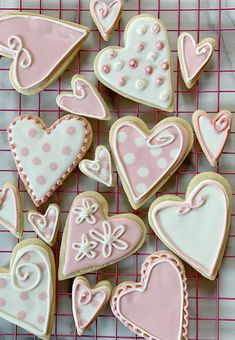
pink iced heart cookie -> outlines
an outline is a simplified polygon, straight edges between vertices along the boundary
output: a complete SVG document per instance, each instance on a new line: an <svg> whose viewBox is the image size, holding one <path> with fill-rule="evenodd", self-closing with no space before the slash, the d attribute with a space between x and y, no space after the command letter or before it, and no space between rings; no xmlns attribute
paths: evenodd
<svg viewBox="0 0 235 340"><path fill-rule="evenodd" d="M72 290L72 306L73 314L77 330L78 335L82 335L102 311L108 302L110 298L112 288L109 281L102 281L97 284L93 289L91 289L88 281L85 277L79 276L74 280Z"/></svg>
<svg viewBox="0 0 235 340"><path fill-rule="evenodd" d="M120 119L113 124L110 133L110 143L112 152L116 167L123 184L124 189L133 208L137 209L142 205L164 184L180 165L188 154L192 147L193 143L193 133L189 124L185 121L179 118L168 118L162 121L158 124L150 131L141 119L133 117L126 117Z"/></svg>
<svg viewBox="0 0 235 340"><path fill-rule="evenodd" d="M90 11L93 19L100 33L105 41L108 41L112 35L113 32L118 22L119 21L123 11L123 5L122 0L91 0L90 3Z"/></svg>
<svg viewBox="0 0 235 340"><path fill-rule="evenodd" d="M89 29L71 22L64 21L49 17L31 13L6 13L0 15L0 55L13 59L13 62L10 69L10 79L13 87L18 91L24 94L29 95L35 94L43 90L59 77L71 62L75 56L81 44L89 33Z"/></svg>
<svg viewBox="0 0 235 340"><path fill-rule="evenodd" d="M12 254L10 268L1 268L0 275L0 317L24 329L28 332L44 340L48 340L50 337L53 321L55 298L55 265L53 253L49 247L40 240L33 238L29 238L17 244Z"/></svg>
<svg viewBox="0 0 235 340"><path fill-rule="evenodd" d="M212 119L209 118L208 114L204 111L199 110L194 113L192 118L195 132L202 149L206 156L210 164L214 167L216 164L222 153L230 132L232 121L232 115L230 111L224 111L226 110L221 111Z"/></svg>
<svg viewBox="0 0 235 340"><path fill-rule="evenodd" d="M39 206L47 200L53 193L65 180L83 157L89 148L92 140L92 130L90 124L86 119L72 115L68 115L59 119L48 129L44 122L38 117L31 115L21 115L12 121L8 129L8 137L10 146L18 171L25 186L35 205Z"/></svg>
<svg viewBox="0 0 235 340"><path fill-rule="evenodd" d="M58 106L62 109L68 112L79 115L100 120L109 120L111 117L110 113L103 99L93 84L84 77L80 75L75 75L72 79L71 83L73 91L73 93L62 92L62 93L58 95L56 101Z"/></svg>
<svg viewBox="0 0 235 340"><path fill-rule="evenodd" d="M228 182L221 176L215 173L205 173L195 176L188 187L185 201L176 196L170 195L163 196L154 201L149 211L149 222L152 228L157 235L170 249L204 276L210 280L214 280L217 274L222 259L226 244L230 227L231 207L232 191Z"/></svg>
<svg viewBox="0 0 235 340"><path fill-rule="evenodd" d="M23 230L22 213L22 206L20 197L18 189L16 185L8 181L2 188L2 192L0 198L0 226L5 228L11 232L15 236L19 239L22 235Z"/></svg>
<svg viewBox="0 0 235 340"><path fill-rule="evenodd" d="M60 210L58 205L56 204L50 204L47 209L44 215L36 211L29 211L27 216L30 223L33 229L39 236L41 238L47 243L51 246L53 246L56 240L57 233L58 229L58 223Z"/></svg>
<svg viewBox="0 0 235 340"><path fill-rule="evenodd" d="M174 108L174 101L172 77L171 54L168 39L167 32L160 20L150 15L142 14L131 19L126 28L124 38L125 47L121 48L116 46L103 49L96 57L94 64L94 70L98 79L106 86L119 94L132 100L155 108L159 108L166 111L172 112Z"/></svg>
<svg viewBox="0 0 235 340"><path fill-rule="evenodd" d="M72 204L66 223L63 235L60 253L59 274L59 280L62 280L93 271L112 264L125 258L137 251L142 245L145 239L146 232L144 223L140 218L133 214L124 214L108 217L108 205L105 199L99 194L95 192L84 192L76 197Z"/></svg>
<svg viewBox="0 0 235 340"><path fill-rule="evenodd" d="M183 265L180 260L169 252L158 252L147 257L142 266L141 273L141 282L125 282L117 286L114 291L111 301L111 308L115 316L126 326L140 337L147 339L160 340L187 340L188 312L188 297L185 273Z"/></svg>
<svg viewBox="0 0 235 340"><path fill-rule="evenodd" d="M197 81L200 76L200 74L203 70L211 58L215 48L216 44L215 39L207 38L203 40L197 45L192 36L188 33L184 32L179 35L178 41L178 54L181 70L182 76L187 87L192 88Z"/></svg>

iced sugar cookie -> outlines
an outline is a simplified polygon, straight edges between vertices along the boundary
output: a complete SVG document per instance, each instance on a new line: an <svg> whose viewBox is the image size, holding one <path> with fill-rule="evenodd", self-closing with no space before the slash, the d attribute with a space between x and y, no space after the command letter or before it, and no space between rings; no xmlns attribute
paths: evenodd
<svg viewBox="0 0 235 340"><path fill-rule="evenodd" d="M117 286L114 291L111 300L111 308L115 316L127 327L139 337L150 340L187 340L188 329L188 297L185 271L183 265L179 259L169 252L160 251L153 254L146 258L141 269L141 282L124 282Z"/></svg>
<svg viewBox="0 0 235 340"><path fill-rule="evenodd" d="M107 120L111 119L110 113L103 99L93 84L83 76L78 74L73 77L71 82L73 93L63 92L58 95L56 99L57 105L62 109L66 111L74 114L96 119L101 120Z"/></svg>
<svg viewBox="0 0 235 340"><path fill-rule="evenodd" d="M154 201L149 211L149 222L152 228L157 235L170 249L204 276L210 280L214 280L217 274L224 252L227 241L230 226L232 191L228 181L220 175L208 172L200 174L193 178L188 187L185 200L173 195L167 195L160 197Z"/></svg>
<svg viewBox="0 0 235 340"><path fill-rule="evenodd" d="M178 38L178 56L180 64L181 71L182 77L184 81L186 86L190 89L194 86L203 71L210 60L214 51L216 46L216 42L214 39L210 38L203 39L202 41L197 44L192 36L186 32L182 32Z"/></svg>
<svg viewBox="0 0 235 340"><path fill-rule="evenodd" d="M0 18L0 55L13 59L10 69L10 80L14 88L18 91L26 95L32 95L41 92L58 78L72 61L76 55L82 43L89 33L89 29L74 23L61 20L33 13L1 13Z"/></svg>
<svg viewBox="0 0 235 340"><path fill-rule="evenodd" d="M72 293L72 304L73 316L76 324L77 332L79 336L83 335L86 330L94 321L102 311L105 307L109 301L112 289L112 287L109 281L101 281L91 290L90 285L86 278L82 276L78 276L73 282Z"/></svg>
<svg viewBox="0 0 235 340"><path fill-rule="evenodd" d="M0 198L0 226L10 231L16 238L21 238L23 231L22 209L22 205L20 195L16 183L8 182L3 186Z"/></svg>
<svg viewBox="0 0 235 340"><path fill-rule="evenodd" d="M122 0L91 0L90 3L90 12L95 23L101 35L105 41L108 41L111 37L122 15L123 9L124 8Z"/></svg>
<svg viewBox="0 0 235 340"><path fill-rule="evenodd" d="M55 267L54 256L51 250L45 243L38 239L32 238L19 242L13 251L11 258L10 268L0 268L0 317L24 329L28 332L44 340L49 340L52 329L55 301Z"/></svg>
<svg viewBox="0 0 235 340"><path fill-rule="evenodd" d="M108 150L105 146L101 145L100 145L96 148L95 155L95 159L93 160L84 159L79 163L79 167L81 171L82 172L89 177L109 187L115 186L114 185L114 174L113 172L111 156Z"/></svg>
<svg viewBox="0 0 235 340"><path fill-rule="evenodd" d="M132 100L149 106L172 112L174 108L171 56L167 32L160 20L150 15L143 14L135 17L130 20L125 31L124 40L125 48L111 46L104 49L97 55L94 64L94 69L97 77L103 84L119 94Z"/></svg>
<svg viewBox="0 0 235 340"><path fill-rule="evenodd" d="M69 115L62 117L52 124L48 129L45 123L39 118L33 115L21 115L12 121L8 129L8 137L11 150L20 176L27 190L35 205L39 206L47 200L59 186L61 186L66 178L67 178L83 157L89 148L92 140L92 130L89 123L86 119L77 116Z"/></svg>
<svg viewBox="0 0 235 340"><path fill-rule="evenodd" d="M60 252L59 275L59 280L63 280L96 270L103 267L110 265L125 258L134 253L141 247L145 239L146 230L143 221L137 216L133 214L119 214L108 218L108 203L99 193L93 192L84 192L76 197L71 206L63 234Z"/></svg>
<svg viewBox="0 0 235 340"><path fill-rule="evenodd" d="M223 110L218 113L215 117L211 119L205 111L198 110L193 114L192 119L194 128L196 135L201 147L207 158L211 166L215 166L223 151L224 147L229 135L232 123L232 115L230 111Z"/></svg>
<svg viewBox="0 0 235 340"><path fill-rule="evenodd" d="M182 163L190 151L193 145L193 132L190 125L184 120L177 117L167 118L158 123L152 130L149 130L145 124L141 119L129 116L117 120L113 125L110 131L110 142L113 158L124 189L133 208L137 209L145 203L151 196L157 192Z"/></svg>

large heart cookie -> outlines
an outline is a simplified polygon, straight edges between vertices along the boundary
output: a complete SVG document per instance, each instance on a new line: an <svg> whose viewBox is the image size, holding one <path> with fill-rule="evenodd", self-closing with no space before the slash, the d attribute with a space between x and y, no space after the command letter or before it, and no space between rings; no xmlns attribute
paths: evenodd
<svg viewBox="0 0 235 340"><path fill-rule="evenodd" d="M109 47L102 50L95 59L94 68L97 78L106 86L125 97L149 106L172 112L174 108L173 86L172 79L171 53L168 40L167 33L162 23L155 17L143 14L131 19L126 28L124 38L125 48L115 47Z"/></svg>
<svg viewBox="0 0 235 340"><path fill-rule="evenodd" d="M38 117L31 115L21 115L12 121L8 129L9 144L19 173L24 184L35 205L38 206L45 202L64 181L78 164L88 150L92 140L92 131L90 125L86 119L71 115L65 116L59 119L48 129L44 122Z"/></svg>
<svg viewBox="0 0 235 340"><path fill-rule="evenodd" d="M141 282L125 282L117 286L114 291L111 301L111 307L114 314L119 320L139 337L143 337L149 340L187 340L188 312L188 297L185 273L183 265L180 260L169 252L158 252L146 258L142 266L141 273Z"/></svg>
<svg viewBox="0 0 235 340"><path fill-rule="evenodd" d="M160 239L173 251L180 257L207 278L212 280L216 277L223 255L228 235L230 223L232 191L228 182L220 175L213 173L205 173L194 177L187 191L185 202L176 196L167 195L159 198L153 203L149 211L149 221L151 226Z"/></svg>
<svg viewBox="0 0 235 340"><path fill-rule="evenodd" d="M10 79L13 86L16 90L24 94L31 95L40 92L59 77L71 62L75 56L82 42L87 36L89 32L89 28L72 23L32 13L6 13L0 15L0 55L14 59L10 69Z"/></svg>
<svg viewBox="0 0 235 340"><path fill-rule="evenodd" d="M59 276L59 280L62 280L93 271L100 268L110 265L127 257L137 251L142 245L144 241L146 232L144 223L140 218L133 214L124 214L108 217L108 205L105 199L99 194L95 192L84 192L76 197L72 204L66 223L63 235L60 253Z"/></svg>
<svg viewBox="0 0 235 340"><path fill-rule="evenodd" d="M123 185L125 191L133 208L137 209L142 205L164 184L180 165L188 154L192 147L193 143L193 133L189 124L185 121L179 118L168 118L157 124L150 132L143 121L134 117L124 117L115 122L110 131L110 143L116 167L121 178Z"/></svg>
<svg viewBox="0 0 235 340"><path fill-rule="evenodd" d="M0 316L14 324L43 339L49 339L52 327L55 299L55 266L53 254L48 246L38 239L27 239L17 244L12 255L10 269L1 268L0 275Z"/></svg>
<svg viewBox="0 0 235 340"><path fill-rule="evenodd" d="M195 131L196 134L201 147L205 154L209 162L213 166L215 166L220 156L223 151L225 144L229 135L232 123L232 115L230 111L224 111L226 110L221 111L212 119L210 119L207 113L203 111L199 110L194 113L192 118Z"/></svg>

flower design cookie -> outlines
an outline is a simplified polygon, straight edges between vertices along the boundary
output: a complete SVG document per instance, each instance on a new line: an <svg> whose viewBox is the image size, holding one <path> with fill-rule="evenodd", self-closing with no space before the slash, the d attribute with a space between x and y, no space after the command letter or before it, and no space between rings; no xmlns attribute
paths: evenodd
<svg viewBox="0 0 235 340"><path fill-rule="evenodd" d="M170 195L162 196L154 201L149 211L149 222L152 228L157 235L170 249L204 276L210 280L214 280L217 274L224 252L227 241L230 226L232 191L230 185L222 176L215 173L205 173L195 176L188 187L185 200L183 200L176 196ZM208 242L210 242L210 246L208 248Z"/></svg>
<svg viewBox="0 0 235 340"><path fill-rule="evenodd" d="M47 200L53 193L65 180L83 157L89 148L92 140L92 130L89 123L86 119L77 116L69 115L59 119L48 128L40 118L32 115L21 115L12 121L8 129L8 137L11 150L18 170L21 178L25 186L35 205L39 206Z"/></svg>
<svg viewBox="0 0 235 340"><path fill-rule="evenodd" d="M232 115L230 111L225 110L221 111L211 120L208 115L205 111L198 110L193 114L192 119L194 128L196 135L201 147L207 158L209 162L214 168L223 151L224 147L229 135L232 123Z"/></svg>
<svg viewBox="0 0 235 340"><path fill-rule="evenodd" d="M144 223L140 218L133 214L124 214L108 217L108 205L105 199L99 194L95 192L84 192L76 197L72 204L66 223L63 235L60 253L59 274L59 280L63 280L96 270L103 267L110 265L127 257L137 251L142 245L145 239L146 232Z"/></svg>
<svg viewBox="0 0 235 340"><path fill-rule="evenodd" d="M172 77L171 54L166 30L160 20L155 17L144 14L135 17L131 19L126 28L124 38L125 48L115 47L108 47L102 50L96 57L94 64L94 69L97 77L103 84L119 94L132 100L149 106L172 112L174 108L173 84Z"/></svg>
<svg viewBox="0 0 235 340"><path fill-rule="evenodd" d="M147 257L142 266L141 273L141 281L136 283L134 282L124 282L117 286L114 291L111 300L111 308L114 314L121 322L138 336L146 339L159 340L159 339L166 340L187 340L188 312L188 297L185 271L183 265L179 259L170 252L157 252Z"/></svg>
<svg viewBox="0 0 235 340"><path fill-rule="evenodd" d="M14 88L18 91L27 95L32 95L41 92L58 78L72 61L76 55L82 43L89 33L89 29L71 22L64 21L54 18L31 13L1 13L0 18L0 55L13 59L10 69L10 80Z"/></svg>

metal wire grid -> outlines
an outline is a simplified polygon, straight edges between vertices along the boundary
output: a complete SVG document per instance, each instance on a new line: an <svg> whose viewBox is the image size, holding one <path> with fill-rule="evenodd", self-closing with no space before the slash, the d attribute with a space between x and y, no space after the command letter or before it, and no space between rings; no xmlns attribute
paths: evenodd
<svg viewBox="0 0 235 340"><path fill-rule="evenodd" d="M234 80L233 75L235 71L232 61L226 64L222 62L226 48L225 35L231 35L229 43L233 47L232 34L235 30L233 21L229 19L235 12L235 4L233 0L126 0L124 13L110 44L115 45L122 45L124 28L130 18L143 12L153 14L163 20L168 28L174 59L175 91L175 112L171 114L158 111L129 101L115 94L97 82L97 85L112 112L113 118L111 122L92 122L94 133L94 141L89 154L93 155L96 145L102 143L108 145L108 135L111 124L119 117L130 114L140 117L151 127L163 118L173 115L185 118L190 122L192 113L198 108L205 109L213 114L221 109L233 109ZM7 181L16 180L24 203L24 216L33 206L19 178L8 147L6 129L12 119L21 114L32 113L41 117L49 125L64 113L55 105L55 99L60 90L70 90L70 80L73 74L82 73L96 82L93 72L93 60L98 51L108 44L103 42L92 21L89 12L89 0L0 0L0 11L30 11L49 15L77 22L93 28L88 40L83 46L76 60L58 81L40 94L32 97L21 96L12 89L8 79L9 61L4 58L0 60L1 77L0 82L0 188ZM235 340L235 257L234 246L235 228L233 215L227 250L218 278L213 282L206 280L186 265L190 298L189 302L190 310L189 340ZM212 62L198 84L189 92L182 83L177 57L176 44L177 37L182 30L190 31L198 41L205 36L213 36L217 41L217 48ZM54 249L57 269L61 236L68 211L72 201L77 194L86 190L94 190L102 193L109 202L110 214L114 214L132 211L124 193L118 177L115 172L116 185L114 189L108 189L87 178L76 169L67 181L54 195L49 203L57 202L61 209L61 219L59 236ZM140 267L146 256L158 249L166 249L148 227L146 243L138 253L119 263L88 275L89 280L94 283L102 279L109 279L114 285L127 280L139 280ZM77 335L71 312L71 291L72 279L57 284L56 306L52 339L76 339ZM170 193L184 196L188 183L192 177L201 172L211 170L197 143L194 149L179 170L157 195ZM108 307L80 340L133 339L138 338L114 318ZM225 176L235 189L233 158L235 154L234 124L227 146L215 171ZM7 265L13 248L18 241L7 231L2 228L0 238L0 265ZM24 330L0 319L0 339L31 339L35 338ZM136 212L147 224L147 210L153 199ZM24 220L24 238L36 236Z"/></svg>

